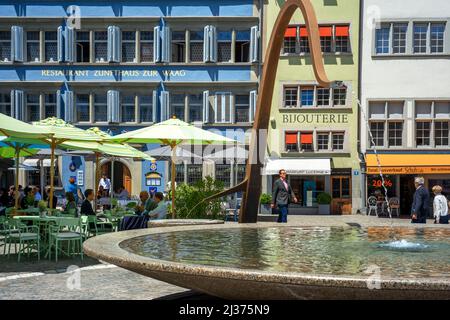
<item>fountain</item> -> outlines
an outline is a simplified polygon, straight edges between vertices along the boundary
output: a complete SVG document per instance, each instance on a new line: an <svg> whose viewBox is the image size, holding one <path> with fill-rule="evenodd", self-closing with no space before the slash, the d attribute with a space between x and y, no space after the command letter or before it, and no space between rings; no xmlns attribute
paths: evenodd
<svg viewBox="0 0 450 320"><path fill-rule="evenodd" d="M251 152L244 182L216 196L221 196L238 191L245 191L238 224L223 224L159 227L106 234L86 240L83 251L88 255L149 277L223 298L242 299L450 299L450 229L438 228L421 229L417 226L405 227L383 227L321 226L281 226L275 223L255 224L261 188L260 163L257 152ZM258 148L257 131L267 129L270 112L270 103L263 103L272 100L274 81L284 32L294 11L298 8L302 10L310 36L309 41L314 71L320 85L325 87L333 84L326 77L322 60L317 21L310 0L287 0L283 6L273 29L266 56L257 105L251 150ZM402 240L392 238L393 234L401 235ZM258 147L264 149L264 143Z"/></svg>

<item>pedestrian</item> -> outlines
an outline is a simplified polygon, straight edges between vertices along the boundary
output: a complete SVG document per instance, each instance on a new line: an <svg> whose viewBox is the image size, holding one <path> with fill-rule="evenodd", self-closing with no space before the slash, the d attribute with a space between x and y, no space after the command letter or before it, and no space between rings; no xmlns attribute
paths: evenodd
<svg viewBox="0 0 450 320"><path fill-rule="evenodd" d="M434 224L448 224L448 203L447 198L443 195L441 194L442 190L442 186L437 185L432 188L432 190L435 195L433 202L433 213L435 220Z"/></svg>
<svg viewBox="0 0 450 320"><path fill-rule="evenodd" d="M425 189L424 184L424 177L416 177L414 181L415 186L416 190L413 197L413 201L412 205L411 212L412 223L421 223L425 224L429 213L429 209L430 197L429 192Z"/></svg>
<svg viewBox="0 0 450 320"><path fill-rule="evenodd" d="M69 179L69 184L67 188L66 192L69 192L73 194L74 198L76 203L78 203L78 189L75 183L75 179L72 177L70 178Z"/></svg>
<svg viewBox="0 0 450 320"><path fill-rule="evenodd" d="M273 202L271 206L273 208L278 207L279 211L279 214L277 222L280 223L287 223L288 207L291 202L297 203L297 199L291 187L287 181L286 177L287 177L286 171L282 168L279 172L279 176L280 178L276 180L273 187L273 191L272 200Z"/></svg>
<svg viewBox="0 0 450 320"><path fill-rule="evenodd" d="M104 196L108 197L109 195L110 190L111 186L111 182L109 178L108 178L106 174L103 174L101 180L100 178L99 186L102 187L103 187L104 192Z"/></svg>
<svg viewBox="0 0 450 320"><path fill-rule="evenodd" d="M38 186L34 186L35 201L37 201L37 202L42 200L42 196L40 192L40 187Z"/></svg>

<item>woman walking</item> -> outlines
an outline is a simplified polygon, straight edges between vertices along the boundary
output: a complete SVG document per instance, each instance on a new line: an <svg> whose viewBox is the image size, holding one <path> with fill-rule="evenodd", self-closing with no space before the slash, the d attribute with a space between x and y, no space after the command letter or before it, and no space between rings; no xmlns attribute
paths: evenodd
<svg viewBox="0 0 450 320"><path fill-rule="evenodd" d="M437 185L432 188L432 190L435 195L433 203L433 210L435 219L435 223L444 224L448 224L448 207L447 198L443 195L441 194L442 190L442 186Z"/></svg>

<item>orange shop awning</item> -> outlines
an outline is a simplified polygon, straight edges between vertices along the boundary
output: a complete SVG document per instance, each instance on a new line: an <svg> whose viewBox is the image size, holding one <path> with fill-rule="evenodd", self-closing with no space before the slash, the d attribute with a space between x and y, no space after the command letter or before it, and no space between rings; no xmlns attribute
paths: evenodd
<svg viewBox="0 0 450 320"><path fill-rule="evenodd" d="M320 36L323 37L332 37L332 27L330 26L323 26L322 28L322 25L319 29L320 33Z"/></svg>
<svg viewBox="0 0 450 320"><path fill-rule="evenodd" d="M301 134L301 143L304 144L312 144L313 142L313 134Z"/></svg>
<svg viewBox="0 0 450 320"><path fill-rule="evenodd" d="M297 133L286 133L285 136L285 143L288 144L295 144L297 143L297 139L298 135Z"/></svg>
<svg viewBox="0 0 450 320"><path fill-rule="evenodd" d="M294 27L288 27L285 32L284 38L285 37L296 37L296 29L298 28Z"/></svg>
<svg viewBox="0 0 450 320"><path fill-rule="evenodd" d="M336 36L348 37L349 35L349 26L336 26L336 31L335 29Z"/></svg>
<svg viewBox="0 0 450 320"><path fill-rule="evenodd" d="M450 154L377 154L380 162L382 173L387 174L411 175L424 174L450 174ZM379 170L376 154L366 154L367 174L379 174Z"/></svg>
<svg viewBox="0 0 450 320"><path fill-rule="evenodd" d="M308 37L308 32L306 27L300 27L300 37Z"/></svg>

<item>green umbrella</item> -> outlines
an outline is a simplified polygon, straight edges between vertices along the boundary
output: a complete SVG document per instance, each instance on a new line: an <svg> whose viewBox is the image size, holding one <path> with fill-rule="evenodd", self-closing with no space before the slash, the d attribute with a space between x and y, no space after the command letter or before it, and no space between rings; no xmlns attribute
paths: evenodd
<svg viewBox="0 0 450 320"><path fill-rule="evenodd" d="M165 121L151 126L125 133L110 138L111 141L146 144L157 143L170 146L172 151L171 176L172 204L172 217L175 218L175 165L174 160L176 147L181 144L200 144L223 143L237 143L237 141L233 140L217 134L212 133L182 121L174 117L174 118Z"/></svg>
<svg viewBox="0 0 450 320"><path fill-rule="evenodd" d="M16 150L14 147L7 146L9 147L1 147L0 150L0 158L9 158L24 157L30 156L34 155L39 152L39 149L27 148L20 149L18 156Z"/></svg>

